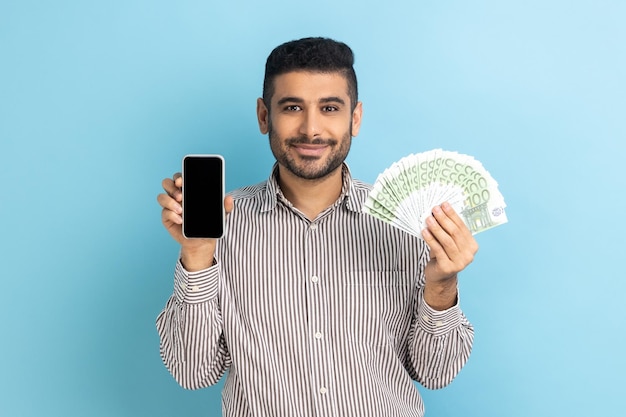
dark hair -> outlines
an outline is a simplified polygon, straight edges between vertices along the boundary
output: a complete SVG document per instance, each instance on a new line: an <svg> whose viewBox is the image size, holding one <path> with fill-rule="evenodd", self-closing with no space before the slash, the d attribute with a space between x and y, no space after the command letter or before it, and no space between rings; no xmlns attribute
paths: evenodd
<svg viewBox="0 0 626 417"><path fill-rule="evenodd" d="M352 110L356 105L358 98L358 92L356 75L353 67L354 57L352 50L344 43L327 38L317 37L310 37L284 43L273 50L267 58L263 88L263 101L269 110L271 98L274 93L274 80L277 76L288 72L301 70L326 73L339 72L346 78L348 86L348 94L350 98Z"/></svg>

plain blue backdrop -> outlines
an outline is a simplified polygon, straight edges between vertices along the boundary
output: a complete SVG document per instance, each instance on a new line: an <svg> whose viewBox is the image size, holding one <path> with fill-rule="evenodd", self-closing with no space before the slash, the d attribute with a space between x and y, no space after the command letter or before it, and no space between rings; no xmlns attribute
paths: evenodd
<svg viewBox="0 0 626 417"><path fill-rule="evenodd" d="M422 389L429 416L525 417L530 416L622 416L626 366L625 276L624 163L626 156L626 3L618 0L436 1L261 1L156 0L60 1L0 0L0 220L1 300L0 305L0 416L220 416L220 386L192 392L180 389L161 363L154 321L170 293L177 246L162 228L157 200L161 179L180 169L181 157L188 153L221 153L226 157L228 189L264 180L273 162L265 137L259 134L254 114L266 56L278 43L305 36L331 36L346 42L354 48L365 118L348 160L355 176L370 182L391 163L407 154L440 147L473 155L492 173L507 201L509 223L476 236L482 248L475 261L461 276L461 305L477 330L471 360L452 384L439 392Z"/></svg>

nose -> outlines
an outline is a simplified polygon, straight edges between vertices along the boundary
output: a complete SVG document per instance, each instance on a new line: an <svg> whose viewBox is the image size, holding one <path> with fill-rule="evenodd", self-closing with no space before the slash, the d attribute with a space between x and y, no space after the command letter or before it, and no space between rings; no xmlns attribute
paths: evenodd
<svg viewBox="0 0 626 417"><path fill-rule="evenodd" d="M322 131L320 116L316 110L317 109L308 109L302 112L302 119L300 125L300 129L299 133L309 138L314 138L321 135Z"/></svg>

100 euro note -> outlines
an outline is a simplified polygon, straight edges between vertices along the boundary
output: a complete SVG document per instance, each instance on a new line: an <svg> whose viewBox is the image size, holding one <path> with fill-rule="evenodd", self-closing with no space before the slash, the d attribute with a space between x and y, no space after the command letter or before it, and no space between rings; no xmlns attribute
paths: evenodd
<svg viewBox="0 0 626 417"><path fill-rule="evenodd" d="M498 184L477 160L470 156L438 149L422 153L410 155L395 163L379 175L363 207L364 212L416 236L421 237L421 231L426 227L425 222L433 207L447 201L460 216L473 234L478 233L507 222L504 199L498 189Z"/></svg>

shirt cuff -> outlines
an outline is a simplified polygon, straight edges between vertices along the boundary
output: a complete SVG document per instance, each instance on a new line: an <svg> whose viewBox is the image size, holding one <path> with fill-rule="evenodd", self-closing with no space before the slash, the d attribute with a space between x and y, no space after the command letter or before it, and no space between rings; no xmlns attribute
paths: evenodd
<svg viewBox="0 0 626 417"><path fill-rule="evenodd" d="M219 287L219 266L214 265L206 269L194 272L186 271L179 258L175 268L174 289L175 297L179 302L191 304L206 302L211 300L217 298Z"/></svg>
<svg viewBox="0 0 626 417"><path fill-rule="evenodd" d="M459 295L457 289L457 301L455 305L445 310L435 310L426 303L423 296L423 288L419 290L418 309L417 313L418 317L418 326L427 332L436 336L441 336L460 326L462 321L462 313L459 304Z"/></svg>

